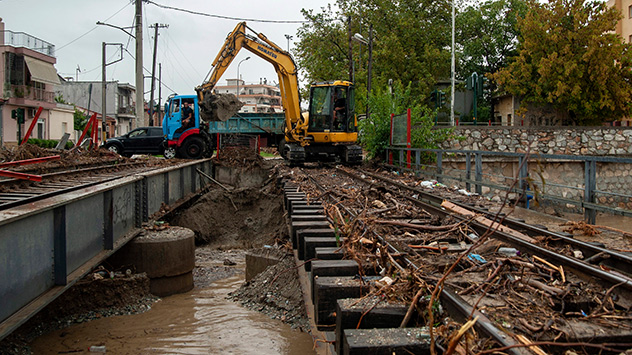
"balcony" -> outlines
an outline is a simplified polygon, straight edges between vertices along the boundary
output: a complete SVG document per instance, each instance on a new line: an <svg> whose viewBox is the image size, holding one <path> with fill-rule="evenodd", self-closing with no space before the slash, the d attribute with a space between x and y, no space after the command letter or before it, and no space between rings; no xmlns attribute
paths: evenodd
<svg viewBox="0 0 632 355"><path fill-rule="evenodd" d="M131 106L126 106L128 107L119 107L118 110L118 114L123 115L130 115L135 116L135 107Z"/></svg>
<svg viewBox="0 0 632 355"><path fill-rule="evenodd" d="M25 85L11 85L10 93L5 92L5 98L12 98L10 97L21 99L31 100L50 103L54 103L54 92Z"/></svg>
<svg viewBox="0 0 632 355"><path fill-rule="evenodd" d="M51 57L55 57L55 46L52 44L30 35L23 32L15 32L8 30L4 30L4 44L15 47L24 47L38 52Z"/></svg>

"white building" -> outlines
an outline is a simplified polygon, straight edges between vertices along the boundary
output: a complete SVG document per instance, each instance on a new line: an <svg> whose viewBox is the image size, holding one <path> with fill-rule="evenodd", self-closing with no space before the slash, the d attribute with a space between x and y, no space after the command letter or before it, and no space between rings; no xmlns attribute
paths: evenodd
<svg viewBox="0 0 632 355"><path fill-rule="evenodd" d="M219 85L215 86L214 92L220 94L230 93L235 94L244 104L239 113L283 113L283 108L281 102L281 94L278 85L270 85L266 79L261 79L258 84L254 83L246 84L244 80L238 79L227 79L227 85L223 86Z"/></svg>

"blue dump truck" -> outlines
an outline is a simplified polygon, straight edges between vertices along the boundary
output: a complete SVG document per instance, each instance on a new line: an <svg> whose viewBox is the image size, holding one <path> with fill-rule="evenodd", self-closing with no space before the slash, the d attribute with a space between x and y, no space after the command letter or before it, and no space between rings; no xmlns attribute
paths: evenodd
<svg viewBox="0 0 632 355"><path fill-rule="evenodd" d="M164 157L169 158L178 157L182 158L195 159L212 156L218 134L240 134L257 135L261 137L262 145L275 145L283 138L285 119L283 113L238 113L226 121L204 122L200 119L200 113L197 95L177 95L169 97L165 107L165 114L162 124L165 141ZM186 102L193 112L194 121L183 126L181 111Z"/></svg>

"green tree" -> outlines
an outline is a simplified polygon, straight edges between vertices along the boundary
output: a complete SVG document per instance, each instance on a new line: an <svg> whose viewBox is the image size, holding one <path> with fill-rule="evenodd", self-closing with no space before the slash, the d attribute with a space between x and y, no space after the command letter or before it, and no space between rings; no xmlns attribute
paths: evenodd
<svg viewBox="0 0 632 355"><path fill-rule="evenodd" d="M522 0L488 0L478 4L468 6L458 13L456 20L456 36L459 42L459 62L457 68L457 78L464 80L475 72L481 77L490 78L491 74L495 73L507 65L509 58L516 55L519 32L517 24L518 19L525 16L527 8L526 3ZM488 86L483 95L483 100L479 100L478 109L478 116L484 120L491 119L492 112L491 107L492 93L498 89L494 81L488 81Z"/></svg>
<svg viewBox="0 0 632 355"><path fill-rule="evenodd" d="M294 52L302 76L308 81L329 81L339 79L349 80L350 64L353 60L354 82L358 92L356 106L360 113L364 113L366 105L368 50L367 46L352 41L352 58L349 57L349 17L352 34L359 33L368 40L369 24L373 29L372 88L385 87L390 80L412 83L412 93L421 103L429 94L438 78L449 78L450 68L450 53L448 49L450 41L450 5L446 0L437 1L425 0L405 0L394 2L387 0L337 0L334 7L330 5L317 11L311 10L303 10L303 15L308 21L298 31L299 41Z"/></svg>
<svg viewBox="0 0 632 355"><path fill-rule="evenodd" d="M547 4L541 4L534 0L530 0L527 16L518 22L521 35L518 55L508 66L496 73L494 77L500 85L510 93L522 97L524 103L540 105L550 105L556 109L558 117L562 119L562 123L584 125L599 124L604 120L615 119L632 113L632 57L629 44L625 44L622 38L613 32L621 15L616 9L610 8L603 2L579 0L552 0Z"/></svg>
<svg viewBox="0 0 632 355"><path fill-rule="evenodd" d="M75 107L74 116L73 114L74 122L74 130L84 131L82 130L84 130L87 123L87 118L85 114Z"/></svg>
<svg viewBox="0 0 632 355"><path fill-rule="evenodd" d="M359 121L360 137L360 142L368 153L370 159L381 156L389 144L391 121L391 114L401 114L406 113L407 109L411 108L411 138L412 146L416 148L438 148L439 144L452 136L452 131L444 129L433 129L435 113L427 107L422 105L412 93L412 84L410 83L405 87L397 81L393 86L392 94L388 89L379 88L372 92L369 102L372 111L370 117Z"/></svg>

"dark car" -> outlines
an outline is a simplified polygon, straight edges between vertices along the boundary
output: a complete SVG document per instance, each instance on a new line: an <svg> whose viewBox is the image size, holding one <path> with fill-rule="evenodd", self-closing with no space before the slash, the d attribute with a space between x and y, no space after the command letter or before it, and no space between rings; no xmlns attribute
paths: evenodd
<svg viewBox="0 0 632 355"><path fill-rule="evenodd" d="M164 137L162 127L141 127L135 129L124 135L112 138L106 140L104 147L109 150L118 154L129 157L135 154L151 154L162 155L164 152Z"/></svg>

